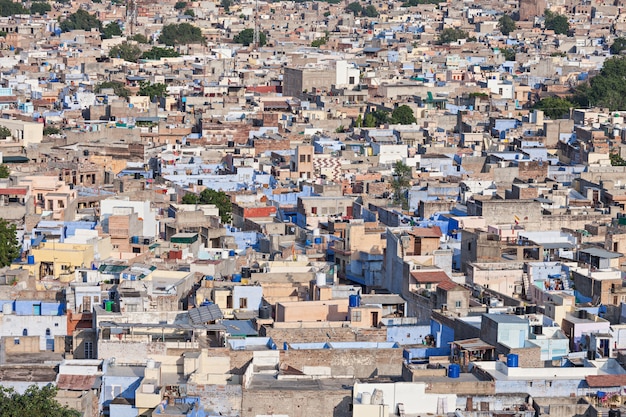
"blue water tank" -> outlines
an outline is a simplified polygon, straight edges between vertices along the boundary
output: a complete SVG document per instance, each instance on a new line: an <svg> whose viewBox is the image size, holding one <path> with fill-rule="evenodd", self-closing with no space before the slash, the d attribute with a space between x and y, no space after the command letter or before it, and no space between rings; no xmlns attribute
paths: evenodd
<svg viewBox="0 0 626 417"><path fill-rule="evenodd" d="M234 257L236 254L235 250L230 250L229 252L229 256Z"/></svg>
<svg viewBox="0 0 626 417"><path fill-rule="evenodd" d="M131 244L138 244L139 242L139 237L137 236L132 236L131 242L133 243Z"/></svg>
<svg viewBox="0 0 626 417"><path fill-rule="evenodd" d="M450 364L448 368L448 377L451 378L459 378L460 376L460 365L458 364Z"/></svg>
<svg viewBox="0 0 626 417"><path fill-rule="evenodd" d="M322 238L320 237L315 237L314 239L314 243L317 244L321 244L322 242Z"/></svg>
<svg viewBox="0 0 626 417"><path fill-rule="evenodd" d="M284 351L288 350L288 344L287 342L283 342L283 350L286 350Z"/></svg>
<svg viewBox="0 0 626 417"><path fill-rule="evenodd" d="M359 307L360 305L360 297L357 293L356 295L349 295L349 307Z"/></svg>
<svg viewBox="0 0 626 417"><path fill-rule="evenodd" d="M242 276L241 274L233 274L232 277L232 282L241 282Z"/></svg>
<svg viewBox="0 0 626 417"><path fill-rule="evenodd" d="M507 366L513 368L515 368L519 366L518 364L519 362L519 358L517 354L508 354L507 357Z"/></svg>
<svg viewBox="0 0 626 417"><path fill-rule="evenodd" d="M34 255L28 255L27 259L27 263L30 265L34 265L35 263L35 259Z"/></svg>
<svg viewBox="0 0 626 417"><path fill-rule="evenodd" d="M205 279L209 281L213 281L214 279L214 277L210 275L206 275L208 276L205 276Z"/></svg>

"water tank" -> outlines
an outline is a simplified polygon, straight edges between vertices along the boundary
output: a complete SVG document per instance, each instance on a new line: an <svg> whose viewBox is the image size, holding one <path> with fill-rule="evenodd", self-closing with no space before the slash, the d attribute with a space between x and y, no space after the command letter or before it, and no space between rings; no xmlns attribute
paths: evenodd
<svg viewBox="0 0 626 417"><path fill-rule="evenodd" d="M242 267L241 272L242 278L250 278L251 276L251 269L248 267Z"/></svg>
<svg viewBox="0 0 626 417"><path fill-rule="evenodd" d="M588 350L587 353L587 359L590 360L595 360L595 352L592 350Z"/></svg>
<svg viewBox="0 0 626 417"><path fill-rule="evenodd" d="M131 239L132 244L138 244L139 242L139 237L137 236L132 236L132 241Z"/></svg>
<svg viewBox="0 0 626 417"><path fill-rule="evenodd" d="M536 314L537 310L537 306L535 305L528 305L525 310L526 314Z"/></svg>
<svg viewBox="0 0 626 417"><path fill-rule="evenodd" d="M460 365L458 364L450 364L448 368L448 377L451 378L459 378L460 376Z"/></svg>
<svg viewBox="0 0 626 417"><path fill-rule="evenodd" d="M234 250L230 250L229 252L229 256L232 257L234 257L236 255L236 251Z"/></svg>
<svg viewBox="0 0 626 417"><path fill-rule="evenodd" d="M34 265L35 263L35 259L34 255L28 255L27 259L27 263L30 265Z"/></svg>
<svg viewBox="0 0 626 417"><path fill-rule="evenodd" d="M313 231L313 236L319 236L320 234L320 230L319 228L315 228Z"/></svg>
<svg viewBox="0 0 626 417"><path fill-rule="evenodd" d="M320 237L315 237L314 239L314 243L318 245L322 243L322 238Z"/></svg>
<svg viewBox="0 0 626 417"><path fill-rule="evenodd" d="M271 311L272 309L270 305L262 305L259 309L259 318L262 319L270 319L271 317Z"/></svg>
<svg viewBox="0 0 626 417"><path fill-rule="evenodd" d="M610 409L608 413L608 416L611 417L621 417L621 410L619 409Z"/></svg>
<svg viewBox="0 0 626 417"><path fill-rule="evenodd" d="M583 309L578 311L579 315L579 318L583 319L587 319L588 314L587 310L586 310Z"/></svg>
<svg viewBox="0 0 626 417"><path fill-rule="evenodd" d="M518 315L523 315L525 310L525 308L523 307L516 307L515 310L515 314Z"/></svg>
<svg viewBox="0 0 626 417"><path fill-rule="evenodd" d="M206 277L205 275L205 280L209 281L213 281L214 279L215 278L211 275L207 275Z"/></svg>
<svg viewBox="0 0 626 417"><path fill-rule="evenodd" d="M361 404L365 404L369 405L371 404L371 400L372 398L371 393L367 392L363 392L361 395Z"/></svg>
<svg viewBox="0 0 626 417"><path fill-rule="evenodd" d="M229 255L229 252L227 251L223 251L222 254L222 259L228 259Z"/></svg>
<svg viewBox="0 0 626 417"><path fill-rule="evenodd" d="M233 274L232 277L232 282L235 282L240 283L242 279L242 275L240 274Z"/></svg>
<svg viewBox="0 0 626 417"><path fill-rule="evenodd" d="M508 354L507 357L507 366L511 368L515 368L518 367L519 359L518 355L516 354Z"/></svg>
<svg viewBox="0 0 626 417"><path fill-rule="evenodd" d="M541 325L533 325L532 328L533 334L538 335L542 335L542 330L543 326Z"/></svg>
<svg viewBox="0 0 626 417"><path fill-rule="evenodd" d="M114 301L110 300L106 300L104 303L104 305L105 311L110 312L114 311L113 310Z"/></svg>
<svg viewBox="0 0 626 417"><path fill-rule="evenodd" d="M360 305L360 296L357 294L353 295L349 295L349 307L359 307Z"/></svg>
<svg viewBox="0 0 626 417"><path fill-rule="evenodd" d="M325 286L326 284L326 274L322 272L318 272L317 274L316 272L316 284L318 287Z"/></svg>
<svg viewBox="0 0 626 417"><path fill-rule="evenodd" d="M287 351L288 349L289 351L289 347L287 342L283 342L283 350Z"/></svg>

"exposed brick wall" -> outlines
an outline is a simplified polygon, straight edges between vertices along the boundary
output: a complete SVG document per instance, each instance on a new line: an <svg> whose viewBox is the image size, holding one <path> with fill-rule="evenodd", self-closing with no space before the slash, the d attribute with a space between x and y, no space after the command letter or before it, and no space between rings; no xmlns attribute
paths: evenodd
<svg viewBox="0 0 626 417"><path fill-rule="evenodd" d="M272 327L263 326L260 330L260 336L271 337L278 346L282 348L284 342L293 343L314 343L330 341L343 342L365 341L376 342L382 342L386 341L386 329L363 329L341 328L326 328L322 327L316 328L281 328L277 329Z"/></svg>
<svg viewBox="0 0 626 417"><path fill-rule="evenodd" d="M242 385L215 385L209 384L205 385L193 384L187 384L187 395L193 397L199 397L202 405L206 411L213 415L223 415L233 417L238 417L241 415L242 395Z"/></svg>
<svg viewBox="0 0 626 417"><path fill-rule="evenodd" d="M242 417L255 417L259 415L271 415L275 414L286 415L290 417L331 416L336 417L352 417L350 406L352 402L351 390L339 390L335 391L327 390L278 390L264 389L262 390L247 390L243 392L242 411Z"/></svg>

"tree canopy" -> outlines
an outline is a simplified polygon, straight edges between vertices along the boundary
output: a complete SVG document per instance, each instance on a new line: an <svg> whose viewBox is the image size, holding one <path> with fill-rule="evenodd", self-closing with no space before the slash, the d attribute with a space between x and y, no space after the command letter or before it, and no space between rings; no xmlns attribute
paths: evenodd
<svg viewBox="0 0 626 417"><path fill-rule="evenodd" d="M498 21L498 28L502 34L507 36L512 32L516 30L516 24L514 20L508 15L503 15Z"/></svg>
<svg viewBox="0 0 626 417"><path fill-rule="evenodd" d="M105 89L112 89L117 96L121 97L126 98L130 96L130 92L121 81L105 81L95 86L95 93L101 93Z"/></svg>
<svg viewBox="0 0 626 417"><path fill-rule="evenodd" d="M122 31L118 23L116 22L111 22L105 26L102 30L102 39L110 39L114 37L115 36L122 36Z"/></svg>
<svg viewBox="0 0 626 417"><path fill-rule="evenodd" d="M137 45L128 42L124 42L119 44L112 47L109 51L109 57L114 58L119 58L129 62L137 62L140 57L141 57L142 53L141 49Z"/></svg>
<svg viewBox="0 0 626 417"><path fill-rule="evenodd" d="M373 128L387 123L390 121L389 112L382 110L376 110L366 114L364 118L363 123L364 127Z"/></svg>
<svg viewBox="0 0 626 417"><path fill-rule="evenodd" d="M171 48L153 47L149 50L144 52L143 53L140 58L143 59L154 60L158 60L164 58L179 57L180 55L178 52Z"/></svg>
<svg viewBox="0 0 626 417"><path fill-rule="evenodd" d="M346 6L346 11L353 13L355 16L360 14L363 12L363 8L360 3L361 2L356 1L352 2Z"/></svg>
<svg viewBox="0 0 626 417"><path fill-rule="evenodd" d="M214 204L218 209L222 223L229 223L231 219L232 207L232 203L229 196L222 191L218 191L207 188L199 194L188 193L183 196L182 201L183 204Z"/></svg>
<svg viewBox="0 0 626 417"><path fill-rule="evenodd" d="M557 119L561 118L568 117L570 109L575 105L569 100L558 97L546 97L535 104L534 108L543 111L545 115L551 119Z"/></svg>
<svg viewBox="0 0 626 417"><path fill-rule="evenodd" d="M27 14L28 10L23 7L21 3L19 3L9 0L0 0L0 16L6 17L18 14Z"/></svg>
<svg viewBox="0 0 626 417"><path fill-rule="evenodd" d="M380 16L378 11L374 5L368 5L363 9L362 14L365 17L369 17L371 18Z"/></svg>
<svg viewBox="0 0 626 417"><path fill-rule="evenodd" d="M236 43L242 44L245 46L251 45L254 41L254 31L252 28L248 28L241 31L236 35L234 36L233 41ZM259 34L259 40L260 46L264 46L266 44L267 38L265 33L261 31Z"/></svg>
<svg viewBox="0 0 626 417"><path fill-rule="evenodd" d="M458 28L447 28L442 30L439 36L439 44L446 44L456 42L461 39L468 39L468 33Z"/></svg>
<svg viewBox="0 0 626 417"><path fill-rule="evenodd" d="M440 0L406 0L402 5L402 7L413 7L422 4L438 4L442 1Z"/></svg>
<svg viewBox="0 0 626 417"><path fill-rule="evenodd" d="M205 40L199 28L188 23L181 23L179 24L169 24L164 26L158 40L159 42L169 46L199 43L204 43Z"/></svg>
<svg viewBox="0 0 626 417"><path fill-rule="evenodd" d="M408 209L408 200L406 195L407 191L411 184L412 174L412 168L400 161L396 161L393 166L394 171L392 184L394 202L401 205L403 209Z"/></svg>
<svg viewBox="0 0 626 417"><path fill-rule="evenodd" d="M610 50L611 54L617 55L621 53L622 51L626 49L626 38L622 37L617 37L614 41L610 47Z"/></svg>
<svg viewBox="0 0 626 417"><path fill-rule="evenodd" d="M617 56L605 60L603 67L599 74L590 79L588 83L583 84L577 87L572 99L577 104L583 107L601 106L609 108L610 111L622 110L626 110L626 84L624 81L626 78L626 57L621 56Z"/></svg>
<svg viewBox="0 0 626 417"><path fill-rule="evenodd" d="M0 217L0 267L4 267L10 265L20 254L20 247L16 233L16 226L8 222L4 219ZM2 397L2 391L0 391L0 400Z"/></svg>
<svg viewBox="0 0 626 417"><path fill-rule="evenodd" d="M89 14L86 10L80 9L74 13L68 16L65 20L61 21L59 26L62 31L67 32L74 30L83 30L88 31L94 28L101 30L102 26L101 21L97 18L95 14Z"/></svg>
<svg viewBox="0 0 626 417"><path fill-rule="evenodd" d="M166 93L167 87L165 84L159 83L151 83L147 81L142 81L144 82L140 82L140 87L138 95L143 96L147 96L153 99L157 97L164 97L168 94Z"/></svg>
<svg viewBox="0 0 626 417"><path fill-rule="evenodd" d="M40 1L36 1L31 4L30 11L31 14L36 14L43 15L50 11L51 11L51 5L46 2Z"/></svg>
<svg viewBox="0 0 626 417"><path fill-rule="evenodd" d="M145 35L141 34L136 34L132 36L128 39L130 40L138 42L138 43L147 44L149 43L149 40Z"/></svg>
<svg viewBox="0 0 626 417"><path fill-rule="evenodd" d="M0 178L5 179L3 178L8 178L10 175L10 169L7 165L3 164L0 164Z"/></svg>
<svg viewBox="0 0 626 417"><path fill-rule="evenodd" d="M393 110L391 117L391 122L397 124L407 125L417 122L412 109L407 105L401 105Z"/></svg>
<svg viewBox="0 0 626 417"><path fill-rule="evenodd" d="M80 417L82 413L68 408L58 403L55 398L57 390L55 387L47 386L40 388L35 385L32 385L21 395L11 388L0 387L0 417L38 417L42 416L51 417Z"/></svg>
<svg viewBox="0 0 626 417"><path fill-rule="evenodd" d="M53 126L45 126L43 130L43 135L51 135L60 134L61 132L62 131L58 128Z"/></svg>
<svg viewBox="0 0 626 417"><path fill-rule="evenodd" d="M516 59L516 53L515 49L511 48L501 48L500 51L506 61L515 61Z"/></svg>
<svg viewBox="0 0 626 417"><path fill-rule="evenodd" d="M0 138L6 138L12 136L12 133L10 129L6 127L2 126L0 126Z"/></svg>
<svg viewBox="0 0 626 417"><path fill-rule="evenodd" d="M570 26L569 22L566 16L556 13L551 12L549 9L544 12L545 28L549 30L553 30L557 34L568 34Z"/></svg>

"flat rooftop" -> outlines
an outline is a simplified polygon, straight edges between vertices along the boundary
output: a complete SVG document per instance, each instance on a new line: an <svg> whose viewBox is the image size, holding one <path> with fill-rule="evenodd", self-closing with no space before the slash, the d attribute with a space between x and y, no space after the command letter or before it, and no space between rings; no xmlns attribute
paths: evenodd
<svg viewBox="0 0 626 417"><path fill-rule="evenodd" d="M257 374L253 376L248 390L290 390L297 391L301 390L322 391L330 391L345 390L347 395L351 395L354 379L338 379L334 378L322 379L277 379L274 375L268 374Z"/></svg>

